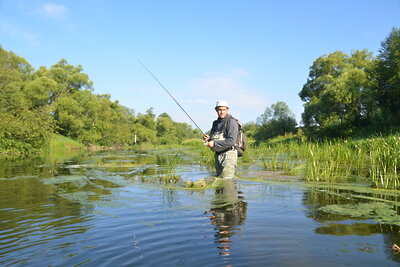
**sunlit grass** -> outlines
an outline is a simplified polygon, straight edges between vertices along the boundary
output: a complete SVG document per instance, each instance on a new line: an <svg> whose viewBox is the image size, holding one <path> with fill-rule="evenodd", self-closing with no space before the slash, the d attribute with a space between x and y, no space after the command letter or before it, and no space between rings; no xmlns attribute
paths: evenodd
<svg viewBox="0 0 400 267"><path fill-rule="evenodd" d="M385 189L400 189L399 178L400 136L390 136L388 137L378 137L360 141L355 141L337 140L321 142L296 142L267 144L262 145L257 149L261 156L261 162L264 169L271 170L281 170L289 174L302 176L308 181L325 182L336 183L334 182L353 181L364 178L368 179L373 187Z"/></svg>

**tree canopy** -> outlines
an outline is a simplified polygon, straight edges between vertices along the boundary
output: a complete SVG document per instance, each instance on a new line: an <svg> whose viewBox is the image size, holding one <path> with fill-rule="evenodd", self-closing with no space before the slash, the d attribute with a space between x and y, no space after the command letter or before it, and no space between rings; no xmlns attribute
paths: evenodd
<svg viewBox="0 0 400 267"><path fill-rule="evenodd" d="M110 95L93 93L93 83L87 74L83 72L82 66L72 66L64 58L49 68L42 66L36 70L23 58L0 47L0 151L29 152L39 150L48 142L51 133L56 133L73 138L87 144L107 146L124 145L147 142L152 143L178 143L187 138L200 137L200 133L192 129L190 125L174 122L167 113L162 113L158 118L151 107L143 114L135 114L134 110L120 105L118 101L112 101Z"/></svg>
<svg viewBox="0 0 400 267"><path fill-rule="evenodd" d="M313 137L331 137L352 136L358 132L383 132L398 127L400 123L400 113L399 109L400 99L400 29L393 28L386 40L381 43L381 48L377 57L373 57L371 52L364 50L355 50L349 55L339 51L319 57L310 68L309 77L298 95L305 102L302 116L304 127L308 136Z"/></svg>
<svg viewBox="0 0 400 267"><path fill-rule="evenodd" d="M305 128L314 134L319 134L325 136L330 136L347 135L351 134L355 127L359 126L366 113L367 106L364 100L365 96L365 89L368 85L369 81L367 73L372 66L372 54L366 50L356 50L349 56L339 50L326 56L319 57L313 64L310 69L309 77L299 94L300 98L305 101L304 110L302 117Z"/></svg>
<svg viewBox="0 0 400 267"><path fill-rule="evenodd" d="M85 144L108 146L123 146L141 143L168 144L179 143L188 138L199 138L202 133L185 123L174 122L167 113L156 115L152 106L143 114L123 106L117 101L112 101L109 94L93 94L94 85L87 74L83 72L83 67L71 65L64 59L49 67L41 66L36 70L23 58L10 51L6 51L0 45L0 149L4 152L10 151L27 152L39 150L48 142L51 133L55 133L73 138ZM304 110L302 114L302 129L308 138L350 137L360 133L388 132L400 129L400 29L394 28L382 43L378 54L375 58L368 50L354 50L348 55L340 50L317 58L310 67L309 75L298 96L304 103ZM244 128L249 136L257 141L262 141L280 135L297 132L297 123L294 115L285 102L277 102L266 109L254 122L245 124Z"/></svg>
<svg viewBox="0 0 400 267"><path fill-rule="evenodd" d="M266 108L263 114L262 114L257 118L256 122L258 126L254 132L255 139L259 141L264 140L281 135L288 133L294 133L296 130L296 122L294 113L291 111L286 103L280 101Z"/></svg>

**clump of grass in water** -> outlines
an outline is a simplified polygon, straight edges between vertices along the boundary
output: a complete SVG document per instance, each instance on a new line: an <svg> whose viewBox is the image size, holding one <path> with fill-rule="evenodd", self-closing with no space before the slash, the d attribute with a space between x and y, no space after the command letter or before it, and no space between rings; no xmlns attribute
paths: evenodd
<svg viewBox="0 0 400 267"><path fill-rule="evenodd" d="M182 162L182 158L180 155L174 154L163 154L161 155L157 155L156 158L156 163L157 165L169 168L174 168Z"/></svg>
<svg viewBox="0 0 400 267"><path fill-rule="evenodd" d="M165 184L175 184L179 182L182 180L180 176L176 174L165 174L167 175L159 176L156 178L160 183Z"/></svg>
<svg viewBox="0 0 400 267"><path fill-rule="evenodd" d="M204 188L209 186L213 183L210 182L207 182L205 178L201 178L201 179L197 181L187 180L184 184L186 188L195 188L193 189Z"/></svg>
<svg viewBox="0 0 400 267"><path fill-rule="evenodd" d="M166 174L161 176L157 176L156 179L160 182L166 184L166 183L170 183L174 184L181 181L181 177L177 174L176 173L176 167L182 162L182 158L180 155L174 154L164 154L162 155L157 155L156 160L156 164L166 169L165 170Z"/></svg>
<svg viewBox="0 0 400 267"><path fill-rule="evenodd" d="M150 176L140 178L141 182L159 184L163 185L168 184L176 184L182 181L181 177L179 175L175 174L168 174L164 175L154 176L150 177Z"/></svg>
<svg viewBox="0 0 400 267"><path fill-rule="evenodd" d="M297 167L300 163L295 152L298 149L292 144L276 144L272 145L263 146L261 150L258 148L258 154L261 155L261 163L264 169L269 170L278 171L276 170L281 170L289 174L296 175L300 168Z"/></svg>

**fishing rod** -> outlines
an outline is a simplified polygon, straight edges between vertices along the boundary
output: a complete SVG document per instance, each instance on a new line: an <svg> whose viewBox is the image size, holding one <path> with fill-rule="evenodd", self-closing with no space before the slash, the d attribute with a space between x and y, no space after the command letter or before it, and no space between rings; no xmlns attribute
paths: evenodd
<svg viewBox="0 0 400 267"><path fill-rule="evenodd" d="M191 117L185 110L172 95L159 80L138 58L137 60L145 69L158 83L169 95L182 110L194 124L200 131L204 136L205 134L201 129Z"/></svg>

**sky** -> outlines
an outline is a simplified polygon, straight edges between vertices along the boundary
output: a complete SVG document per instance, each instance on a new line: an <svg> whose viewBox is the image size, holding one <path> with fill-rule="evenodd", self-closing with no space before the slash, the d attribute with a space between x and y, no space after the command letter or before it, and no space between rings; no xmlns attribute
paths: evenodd
<svg viewBox="0 0 400 267"><path fill-rule="evenodd" d="M217 100L228 100L231 114L245 123L255 121L267 108L279 101L285 102L296 116L296 120L300 123L304 104L298 96L309 75L309 68L317 58L339 50L349 55L352 51L367 49L377 57L381 45L393 28L400 28L400 0L191 0L117 0L113 1L105 0L0 0L0 44L2 48L23 57L36 69L42 66L50 67L63 58L73 65L81 65L94 84L94 94L110 94L112 99L138 113L144 113L151 107L156 115L166 112L177 122L193 123L174 101L146 71L138 61L143 62L174 97L203 131L209 130L212 122L217 116L214 109Z"/></svg>

